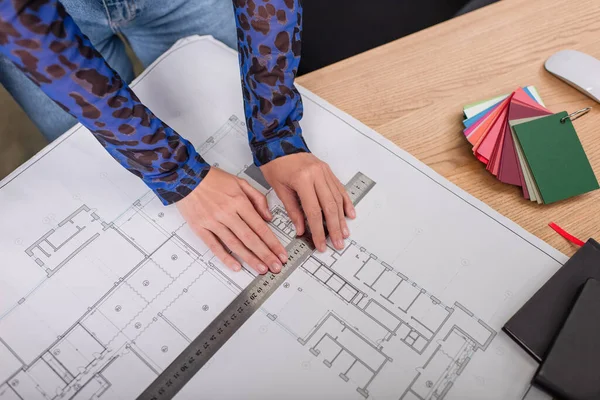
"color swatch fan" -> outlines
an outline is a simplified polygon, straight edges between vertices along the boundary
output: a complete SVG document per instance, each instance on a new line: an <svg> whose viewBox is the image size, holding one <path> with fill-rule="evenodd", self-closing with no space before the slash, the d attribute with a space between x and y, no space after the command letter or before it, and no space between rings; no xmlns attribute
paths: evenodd
<svg viewBox="0 0 600 400"><path fill-rule="evenodd" d="M537 91L533 86L519 88L513 93L465 106L464 134L471 145L476 158L486 165L486 169L502 182L521 187L525 198L540 204L551 203L597 189L598 183L569 116L566 112L554 114L545 107Z"/></svg>

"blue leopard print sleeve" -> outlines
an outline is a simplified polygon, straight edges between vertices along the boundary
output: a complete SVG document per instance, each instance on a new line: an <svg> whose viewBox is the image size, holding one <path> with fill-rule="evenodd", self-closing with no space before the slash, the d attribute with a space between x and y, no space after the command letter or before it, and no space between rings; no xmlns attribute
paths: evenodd
<svg viewBox="0 0 600 400"><path fill-rule="evenodd" d="M126 168L139 177L167 204L180 200L194 189L209 170L209 166L197 153L192 145L181 137L140 102L134 93L108 65L57 0L0 0L0 52L5 55L37 85L63 109L71 114L87 127L112 156Z"/></svg>
<svg viewBox="0 0 600 400"><path fill-rule="evenodd" d="M118 162L141 179L157 194L164 204L171 204L185 197L199 184L210 168L190 144L143 105L131 89L105 61L78 27L58 0L0 0L0 52L6 56L63 109L78 119ZM297 0L234 0L238 30L241 73L250 144L257 165L262 165L280 156L309 151L302 137L299 124L302 114L301 98L293 84L300 58L301 8Z"/></svg>
<svg viewBox="0 0 600 400"><path fill-rule="evenodd" d="M285 155L309 151L303 138L299 122L302 117L303 110L301 97L294 85L294 81L300 60L302 21L302 8L299 0L234 0L243 93L250 145L257 165L263 165L274 159Z"/></svg>

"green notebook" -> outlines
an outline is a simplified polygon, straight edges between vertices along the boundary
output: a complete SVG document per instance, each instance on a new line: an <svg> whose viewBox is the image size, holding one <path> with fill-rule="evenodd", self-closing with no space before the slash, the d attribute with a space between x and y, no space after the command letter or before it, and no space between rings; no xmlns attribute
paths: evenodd
<svg viewBox="0 0 600 400"><path fill-rule="evenodd" d="M599 188L598 182L571 121L568 117L561 123L561 119L567 117L567 112L563 112L513 126L513 128L528 165L545 204L551 203L582 194Z"/></svg>

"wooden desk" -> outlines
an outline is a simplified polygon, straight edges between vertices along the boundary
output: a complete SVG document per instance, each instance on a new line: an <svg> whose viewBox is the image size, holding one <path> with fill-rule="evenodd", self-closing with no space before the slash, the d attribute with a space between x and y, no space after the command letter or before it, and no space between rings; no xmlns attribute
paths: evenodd
<svg viewBox="0 0 600 400"><path fill-rule="evenodd" d="M582 0L575 2L567 0L503 0L498 3L401 39L299 78L299 83L371 127L420 159L440 174L566 254L570 255L577 249L546 226L552 220L583 240L592 237L600 240L600 191L551 205L538 205L522 198L519 188L501 183L489 174L481 163L476 161L462 132L462 105L512 91L519 86L535 85L549 109L555 112L566 110L571 112L592 105L593 111L574 123L596 174L600 178L600 105L546 72L542 63L555 52L567 48L579 50L600 58L600 0Z"/></svg>

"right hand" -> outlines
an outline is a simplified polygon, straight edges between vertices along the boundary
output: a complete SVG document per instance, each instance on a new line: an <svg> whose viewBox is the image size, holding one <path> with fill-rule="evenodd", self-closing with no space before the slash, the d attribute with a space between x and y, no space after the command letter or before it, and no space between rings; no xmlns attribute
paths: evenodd
<svg viewBox="0 0 600 400"><path fill-rule="evenodd" d="M183 199L176 203L180 212L192 229L205 243L213 253L228 267L235 271L241 271L241 264L224 248L223 243L258 273L263 274L270 270L275 273L281 272L282 265L288 258L286 250L265 222L272 219L265 196L255 189L246 181L217 168L213 167L195 189Z"/></svg>

